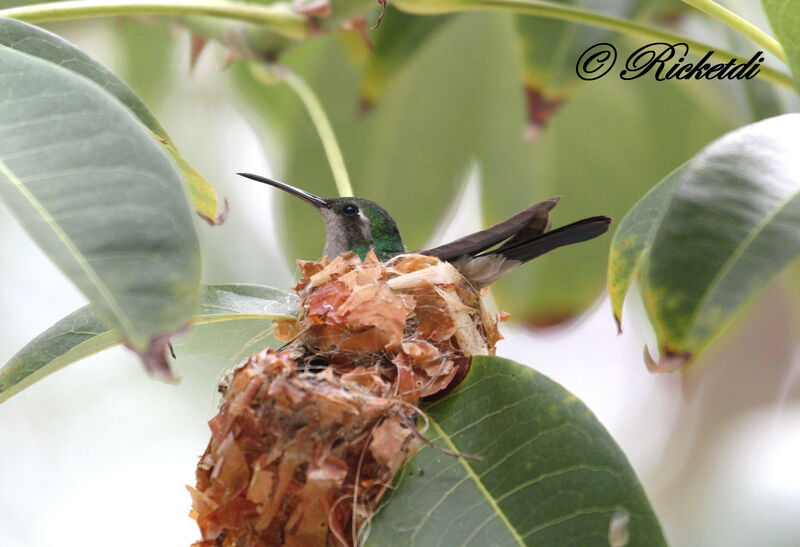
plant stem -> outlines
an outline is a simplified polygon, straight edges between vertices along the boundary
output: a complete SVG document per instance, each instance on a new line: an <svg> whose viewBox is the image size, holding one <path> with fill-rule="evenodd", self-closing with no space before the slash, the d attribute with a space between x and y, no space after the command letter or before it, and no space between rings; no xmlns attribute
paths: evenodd
<svg viewBox="0 0 800 547"><path fill-rule="evenodd" d="M683 42L696 51L714 51L712 58L719 60L729 60L740 55L651 26L574 7L537 0L395 0L394 5L400 10L417 14L441 14L468 11L503 11L555 19L595 26L624 34L673 43ZM762 66L758 76L775 84L794 90L793 80L789 74Z"/></svg>
<svg viewBox="0 0 800 547"><path fill-rule="evenodd" d="M277 33L293 39L303 39L309 36L310 28L307 18L293 11L286 5L263 5L215 0L117 0L113 1L89 0L70 0L72 1L54 2L17 7L0 10L0 16L34 23L57 20L142 14L187 16L194 15L201 15L232 19L263 25Z"/></svg>
<svg viewBox="0 0 800 547"><path fill-rule="evenodd" d="M0 17L8 17L31 22L37 22L76 18L142 14L179 15L207 15L261 24L282 35L296 39L302 39L309 36L310 30L307 20L284 6L265 6L247 3L216 0L118 0L114 2L95 0L74 0L11 8L0 11ZM674 43L683 42L697 51L714 51L713 58L723 60L732 58L738 55L658 28L569 6L538 0L395 0L394 5L404 11L420 14L439 14L466 11L508 11L596 26L625 34ZM794 90L791 75L762 65L758 76L777 85ZM773 40L755 27L744 32L745 24L734 27L754 40L757 32L761 39ZM786 59L781 47L773 44L769 47L755 40L780 59ZM692 0L697 4L710 5L710 0Z"/></svg>
<svg viewBox="0 0 800 547"><path fill-rule="evenodd" d="M754 42L762 47L784 63L788 62L784 49L779 42L740 16L711 0L681 0L685 3L717 19L750 39Z"/></svg>
<svg viewBox="0 0 800 547"><path fill-rule="evenodd" d="M346 197L354 195L350 179L345 165L345 161L331 124L320 102L314 92L303 79L289 68L281 65L260 65L251 63L251 71L256 78L267 84L275 84L273 77L288 85L296 94L303 104L315 127L322 143L332 172L339 196Z"/></svg>

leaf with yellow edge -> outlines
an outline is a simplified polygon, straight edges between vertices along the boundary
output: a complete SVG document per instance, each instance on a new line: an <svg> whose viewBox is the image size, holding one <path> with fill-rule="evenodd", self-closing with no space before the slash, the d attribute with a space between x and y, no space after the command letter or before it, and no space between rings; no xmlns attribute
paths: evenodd
<svg viewBox="0 0 800 547"><path fill-rule="evenodd" d="M218 214L218 199L216 193L213 188L205 178L187 161L180 154L172 143L168 141L161 141L175 162L184 178L185 184L194 209L204 220L210 224L220 224L225 220L226 211L224 210Z"/></svg>
<svg viewBox="0 0 800 547"><path fill-rule="evenodd" d="M694 360L732 320L737 312L745 305L782 269L800 254L800 141L800 114L786 114L748 125L727 134L713 142L691 160L669 175L637 204L622 221L613 241L609 263L609 288L615 313L619 319L625 294L638 272L643 299L658 339L662 357L656 368L664 371L675 370Z"/></svg>

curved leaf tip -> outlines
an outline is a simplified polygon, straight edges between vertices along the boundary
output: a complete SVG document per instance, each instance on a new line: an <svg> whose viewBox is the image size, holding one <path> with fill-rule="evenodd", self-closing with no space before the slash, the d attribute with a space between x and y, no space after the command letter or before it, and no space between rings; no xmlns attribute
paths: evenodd
<svg viewBox="0 0 800 547"><path fill-rule="evenodd" d="M126 344L127 347L132 350L138 355L148 374L157 379L168 381L177 381L180 377L173 372L167 359L167 351L170 350L170 343L171 335L163 335L152 338L146 350L140 351Z"/></svg>
<svg viewBox="0 0 800 547"><path fill-rule="evenodd" d="M748 302L786 265L800 253L800 140L800 114L786 114L751 124L722 136L660 182L633 207L622 221L612 243L608 267L608 288L615 316L620 320L624 296L637 276L644 302L657 336L662 359L657 363L648 355L645 360L649 368L660 372L678 370L690 363L727 327L736 313Z"/></svg>
<svg viewBox="0 0 800 547"><path fill-rule="evenodd" d="M271 330L270 321L294 318L298 301L293 293L259 285L245 284L206 285L200 312L193 317L192 323L207 330L197 337L210 346L202 354L207 357L227 346L243 344L231 350L234 361L246 356L244 350L265 337ZM122 341L119 334L105 325L91 306L85 306L62 319L27 344L0 369L0 403L48 375L70 364L118 344ZM168 364L166 351L170 346L169 335L160 335L143 351L137 351L149 372L158 378L169 380L176 379ZM192 357L191 348L182 347L181 357ZM192 338L198 329L192 329L187 338ZM182 337L176 342L182 346L186 340Z"/></svg>
<svg viewBox="0 0 800 547"><path fill-rule="evenodd" d="M669 373L677 371L692 360L691 354L687 353L680 354L665 350L664 354L657 362L652 356L646 344L643 349L643 359L648 370L653 373Z"/></svg>
<svg viewBox="0 0 800 547"><path fill-rule="evenodd" d="M198 210L197 211L198 216L202 219L208 224L212 226L219 226L225 223L229 215L230 209L229 202L227 198L224 198L222 211L217 214L215 218L210 217L205 215Z"/></svg>

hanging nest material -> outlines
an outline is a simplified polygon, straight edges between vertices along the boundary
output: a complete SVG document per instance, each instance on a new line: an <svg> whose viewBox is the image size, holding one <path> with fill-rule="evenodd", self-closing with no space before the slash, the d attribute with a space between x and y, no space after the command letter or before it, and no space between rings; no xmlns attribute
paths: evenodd
<svg viewBox="0 0 800 547"><path fill-rule="evenodd" d="M192 517L198 521L203 539L196 546L304 546L353 545L398 470L419 446L421 435L416 431L417 403L423 398L441 396L462 380L467 371L471 354L492 354L499 336L496 320L505 318L488 313L479 294L452 265L432 257L408 253L381 264L371 251L362 262L355 253L344 253L332 261L298 262L302 277L295 289L301 299L297 320L278 322L274 335L288 344L282 352L262 351L235 368L224 383L221 410L209 423L213 437L198 465L196 489L189 487L193 498Z"/></svg>

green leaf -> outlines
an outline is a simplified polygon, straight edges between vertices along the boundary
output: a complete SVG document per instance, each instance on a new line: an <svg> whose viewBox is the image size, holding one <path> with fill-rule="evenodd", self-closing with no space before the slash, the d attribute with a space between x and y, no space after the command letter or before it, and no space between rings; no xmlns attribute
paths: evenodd
<svg viewBox="0 0 800 547"><path fill-rule="evenodd" d="M625 297L637 274L667 211L667 207L681 179L682 167L668 176L651 190L629 211L620 224L613 238L608 261L608 289L614 315L619 329L621 329L622 310Z"/></svg>
<svg viewBox="0 0 800 547"><path fill-rule="evenodd" d="M535 137L553 114L574 91L579 81L575 76L575 62L587 48L600 42L608 41L612 33L607 30L590 26L580 26L569 22L537 17L518 15L515 19L515 27L522 58L522 87L525 93L530 136ZM630 16L638 2L634 0L619 1L599 0L563 0L556 3L621 17Z"/></svg>
<svg viewBox="0 0 800 547"><path fill-rule="evenodd" d="M383 22L374 34L374 47L368 58L361 86L362 107L368 108L378 102L398 73L404 69L425 42L435 34L440 26L449 21L448 17L417 16L404 13L388 5Z"/></svg>
<svg viewBox="0 0 800 547"><path fill-rule="evenodd" d="M206 287L201 309L191 322L194 326L222 323L230 323L234 326L227 331L213 326L206 327L199 332L193 328L188 343L181 337L175 345L180 358L187 357L188 347L193 347L192 352L205 355L215 347L223 352L234 353L228 349L233 337L237 349L247 350L270 333L273 319L291 319L295 317L297 302L294 294L269 287L246 284L225 284ZM70 364L120 343L121 339L119 333L106 327L89 305L63 318L24 347L0 369L0 403L44 377ZM245 345L256 334L263 331L264 335Z"/></svg>
<svg viewBox="0 0 800 547"><path fill-rule="evenodd" d="M614 545L666 545L658 522L630 463L608 433L581 401L553 381L523 365L493 356L476 356L466 380L443 399L423 407L432 422L428 438L439 448L483 458L479 460L453 457L426 446L406 465L404 477L373 520L368 545L393 546L478 545L609 545L612 532L618 538L627 534L630 541Z"/></svg>
<svg viewBox="0 0 800 547"><path fill-rule="evenodd" d="M609 262L609 287L615 314L619 317L624 297L637 272L641 272L640 287L662 351L661 369L672 370L692 361L732 320L735 312L755 296L780 270L800 253L800 140L800 114L788 114L752 124L730 133L709 145L694 158L667 177L632 209L622 222L614 239Z"/></svg>
<svg viewBox="0 0 800 547"><path fill-rule="evenodd" d="M182 183L168 155L155 143L141 123L118 101L84 77L42 59L7 48L0 48L0 77L3 81L3 96L0 102L0 194L25 229L89 299L105 323L121 332L127 344L142 354L151 348L156 338L182 328L194 313L199 300L200 255L199 246Z"/></svg>
<svg viewBox="0 0 800 547"><path fill-rule="evenodd" d="M185 181L194 206L198 213L206 219L215 219L217 212L217 198L213 188L179 153L168 135L145 105L128 86L102 65L70 43L57 36L38 27L11 19L0 19L0 44L7 47L50 62L89 79L114 97L129 109L155 136L155 140L165 147L179 167Z"/></svg>
<svg viewBox="0 0 800 547"><path fill-rule="evenodd" d="M796 89L800 90L800 34L798 30L800 26L800 4L795 0L762 0L762 4L776 37L783 47L789 62L789 66L794 77Z"/></svg>

